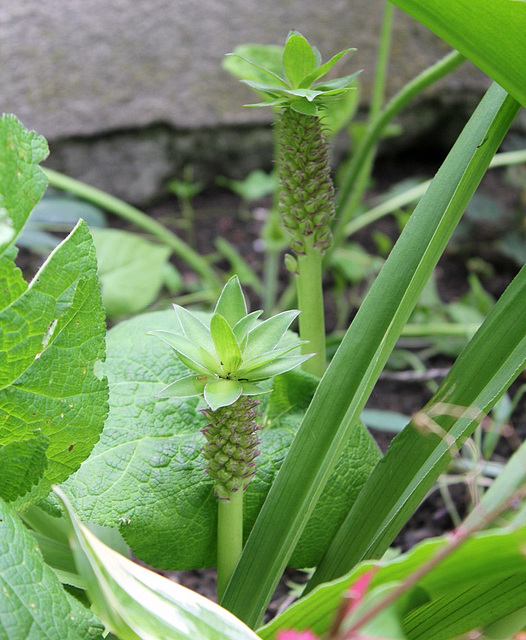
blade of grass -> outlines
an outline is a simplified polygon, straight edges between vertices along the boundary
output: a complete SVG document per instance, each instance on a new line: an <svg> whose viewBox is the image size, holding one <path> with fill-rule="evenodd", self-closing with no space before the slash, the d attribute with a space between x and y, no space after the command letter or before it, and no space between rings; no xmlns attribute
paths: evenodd
<svg viewBox="0 0 526 640"><path fill-rule="evenodd" d="M239 563L227 588L222 604L251 626L258 623L295 545L304 528L334 465L423 288L476 187L517 112L519 106L497 85L493 85L483 99L410 219L358 313L320 384L247 542Z"/></svg>
<svg viewBox="0 0 526 640"><path fill-rule="evenodd" d="M374 470L353 507L336 535L308 586L307 591L321 583L341 575L363 559L380 557L390 545L393 539L463 443L526 364L526 267L524 267L507 289L477 333L464 350L429 403L393 441L386 455Z"/></svg>
<svg viewBox="0 0 526 640"><path fill-rule="evenodd" d="M524 35L526 31L526 8L522 0L438 0L392 0L394 4L412 16L458 50L492 78L499 83L524 106L526 106L526 48L524 44Z"/></svg>

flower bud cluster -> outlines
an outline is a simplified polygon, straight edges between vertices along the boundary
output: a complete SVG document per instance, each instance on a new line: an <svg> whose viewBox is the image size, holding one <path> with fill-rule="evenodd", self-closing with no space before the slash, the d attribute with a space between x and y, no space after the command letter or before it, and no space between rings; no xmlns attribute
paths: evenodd
<svg viewBox="0 0 526 640"><path fill-rule="evenodd" d="M334 188L330 174L330 168L328 156L328 146L324 137L322 125L318 117L299 113L287 107L283 112L279 124L279 177L280 181L279 206L283 224L292 237L291 248L298 255L306 254L306 246L317 247L322 253L329 247L332 237L330 225L335 213L334 206Z"/></svg>
<svg viewBox="0 0 526 640"><path fill-rule="evenodd" d="M260 441L258 435L259 426L256 421L258 400L243 396L233 404L213 411L206 409L202 413L209 419L209 423L202 431L207 441L203 448L203 454L208 463L207 472L214 481L215 495L221 499L229 499L231 494L246 487L255 473L256 469L256 459L260 452L258 448Z"/></svg>

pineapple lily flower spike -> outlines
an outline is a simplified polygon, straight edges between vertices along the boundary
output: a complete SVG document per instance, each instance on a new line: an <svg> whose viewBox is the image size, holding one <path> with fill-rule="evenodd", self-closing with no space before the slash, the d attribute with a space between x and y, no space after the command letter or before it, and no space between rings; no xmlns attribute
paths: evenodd
<svg viewBox="0 0 526 640"><path fill-rule="evenodd" d="M322 261L324 253L332 242L331 223L335 214L334 193L327 147L320 115L327 103L341 98L356 87L351 86L359 72L327 81L321 80L342 57L354 49L343 50L322 65L320 53L298 31L290 31L282 52L282 74L237 54L231 54L245 62L242 80L266 100L249 106L258 107L273 107L278 111L277 132L279 187L278 208L283 226L290 236L290 247L294 254L286 256L286 265L296 276L299 308L302 312L299 321L299 336L308 342L316 355L302 366L306 371L321 377L326 369L325 336L322 279Z"/></svg>
<svg viewBox="0 0 526 640"><path fill-rule="evenodd" d="M251 397L269 392L268 384L263 386L264 381L294 368L310 358L312 354L290 354L305 343L286 334L287 330L299 312L295 310L281 313L264 321L257 321L262 311L248 313L244 296L238 279L235 275L225 284L208 326L195 315L178 305L174 305L178 326L175 332L160 330L151 332L169 344L181 362L193 372L189 375L175 381L160 391L156 397L164 398L202 396L209 407L203 410L210 423L201 431L207 440L202 452L207 464L207 472L214 482L214 494L219 498L217 552L218 598L222 596L242 551L243 533L243 494L255 472L259 441L256 421L258 400Z"/></svg>

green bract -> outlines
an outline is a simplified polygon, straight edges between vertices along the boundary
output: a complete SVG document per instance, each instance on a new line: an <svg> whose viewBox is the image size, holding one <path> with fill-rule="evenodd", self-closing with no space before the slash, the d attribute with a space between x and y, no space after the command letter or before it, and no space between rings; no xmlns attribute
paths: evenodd
<svg viewBox="0 0 526 640"><path fill-rule="evenodd" d="M289 107L300 113L317 116L319 108L329 101L340 99L346 92L356 89L350 85L361 71L328 81L320 81L344 55L356 49L350 48L339 52L322 65L320 54L316 47L312 47L302 34L292 29L288 35L282 57L282 76L273 70L235 53L229 54L242 59L260 72L267 81L262 82L251 79L241 80L262 95L266 101L247 106L262 107Z"/></svg>
<svg viewBox="0 0 526 640"><path fill-rule="evenodd" d="M262 322L256 322L263 311L256 311L248 314L245 299L237 276L233 276L226 284L220 296L208 326L195 315L182 307L173 304L179 324L179 332L160 330L150 332L169 344L183 364L196 373L175 381L160 391L157 397L190 397L204 394L205 400L212 410L233 404L241 395L251 396L267 393L268 389L261 386L261 382L292 369L314 355L288 355L306 341L283 339L288 328L298 314L298 310L286 311Z"/></svg>

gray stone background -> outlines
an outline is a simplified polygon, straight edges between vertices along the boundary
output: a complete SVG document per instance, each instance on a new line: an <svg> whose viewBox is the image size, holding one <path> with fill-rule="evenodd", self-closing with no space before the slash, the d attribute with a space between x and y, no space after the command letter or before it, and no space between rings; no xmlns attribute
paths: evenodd
<svg viewBox="0 0 526 640"><path fill-rule="evenodd" d="M338 69L341 75L363 67L361 105L366 107L371 87L384 0L334 0L330 3L312 0L159 0L0 0L0 111L15 113L24 124L48 138L52 154L46 164L141 205L162 194L168 179L181 176L184 165L193 164L197 175L211 179L218 174L239 177L254 167L269 165L271 149L270 110L242 108L243 103L254 101L250 91L221 68L222 56L244 42L283 44L290 27L300 30L322 53L324 60L349 45L358 48ZM469 113L490 81L468 63L426 92L403 119L414 139ZM395 16L388 90L390 96L409 79L449 51L449 47L397 9Z"/></svg>

